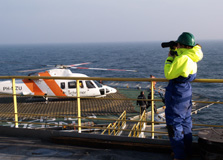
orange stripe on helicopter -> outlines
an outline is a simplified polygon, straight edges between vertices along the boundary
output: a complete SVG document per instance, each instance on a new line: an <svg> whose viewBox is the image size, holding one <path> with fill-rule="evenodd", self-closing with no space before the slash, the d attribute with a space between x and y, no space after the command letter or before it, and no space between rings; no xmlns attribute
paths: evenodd
<svg viewBox="0 0 223 160"><path fill-rule="evenodd" d="M58 85L55 80L51 79L44 79L44 81L52 91L55 95L56 96L66 96L62 90ZM52 76L46 71L44 72L39 73L39 76Z"/></svg>
<svg viewBox="0 0 223 160"><path fill-rule="evenodd" d="M33 80L25 79L22 80L26 86L30 89L30 91L34 93L34 95L44 95L46 94L41 91L41 90L36 84Z"/></svg>

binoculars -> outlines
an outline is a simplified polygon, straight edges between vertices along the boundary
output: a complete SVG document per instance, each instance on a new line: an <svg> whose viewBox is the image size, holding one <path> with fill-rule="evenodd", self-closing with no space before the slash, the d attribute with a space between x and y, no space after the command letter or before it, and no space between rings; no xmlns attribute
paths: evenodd
<svg viewBox="0 0 223 160"><path fill-rule="evenodd" d="M175 52L176 46L177 48L177 43L175 41L171 41L169 42L165 42L161 43L162 48L166 48L169 47L170 49L170 54L173 56L178 55L177 52L176 50Z"/></svg>
<svg viewBox="0 0 223 160"><path fill-rule="evenodd" d="M167 48L168 47L172 49L176 48L177 47L177 43L175 41L171 41L169 42L165 42L161 43L162 48Z"/></svg>

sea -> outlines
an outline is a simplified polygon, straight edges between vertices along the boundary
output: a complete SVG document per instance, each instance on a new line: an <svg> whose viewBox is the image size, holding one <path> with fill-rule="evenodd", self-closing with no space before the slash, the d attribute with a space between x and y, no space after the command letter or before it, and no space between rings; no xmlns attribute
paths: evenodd
<svg viewBox="0 0 223 160"><path fill-rule="evenodd" d="M66 65L90 62L90 64L84 65L81 67L116 69L137 70L137 72L127 72L103 70L82 70L72 69L72 72L86 74L91 77L109 77L132 78L149 78L150 74L158 78L164 78L164 63L168 53L168 48L161 48L161 42L155 41L157 42L143 42L109 43L98 43L54 44L34 44L0 45L0 65L1 67L0 76L27 75L30 73L18 72L23 70L34 69L49 68L55 65L61 64ZM202 47L204 55L203 59L198 64L197 79L223 79L223 41L217 40L213 41L200 41L199 43ZM202 99L205 99L209 101L222 101L223 93L223 83L192 83L193 93ZM223 104L215 104L207 108L202 110L192 117L197 124L204 124L223 125ZM147 82L132 82L127 84L133 87L140 85L147 85ZM158 82L157 85L164 88L168 83ZM119 87L125 86L127 82L115 83ZM112 85L115 82L107 82L108 85Z"/></svg>

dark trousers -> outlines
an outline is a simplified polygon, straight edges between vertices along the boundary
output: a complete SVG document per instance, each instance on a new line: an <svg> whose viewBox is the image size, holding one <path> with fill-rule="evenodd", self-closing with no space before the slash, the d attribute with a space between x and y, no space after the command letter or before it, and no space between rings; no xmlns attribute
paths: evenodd
<svg viewBox="0 0 223 160"><path fill-rule="evenodd" d="M141 107L140 105L140 115L142 115L144 111L145 109L146 111L146 105L142 105Z"/></svg>

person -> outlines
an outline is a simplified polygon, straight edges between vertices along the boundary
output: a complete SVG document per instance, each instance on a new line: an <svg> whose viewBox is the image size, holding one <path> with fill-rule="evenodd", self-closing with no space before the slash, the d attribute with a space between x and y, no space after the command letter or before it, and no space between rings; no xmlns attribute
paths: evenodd
<svg viewBox="0 0 223 160"><path fill-rule="evenodd" d="M136 103L136 105L139 105L140 107L140 114L141 116L144 111L145 109L146 111L146 106L147 102L146 104L146 98L144 94L144 91L141 91L140 94L137 99L138 99Z"/></svg>
<svg viewBox="0 0 223 160"><path fill-rule="evenodd" d="M153 81L153 87L155 91L156 87L155 84L156 86L156 81ZM150 74L150 78L157 78L155 76L151 75Z"/></svg>
<svg viewBox="0 0 223 160"><path fill-rule="evenodd" d="M165 99L165 103L166 107L165 111L166 121L171 146L173 150L174 156L174 160L184 159L191 156L192 132L192 121L191 117L192 99L192 90L190 82L196 78L197 68L197 62L203 58L203 53L200 45L195 45L195 39L192 33L187 32L183 32L178 38L176 42L178 46L174 49L175 55L172 55L170 50L167 58L165 62L164 70L165 76L169 81L167 88L166 86Z"/></svg>
<svg viewBox="0 0 223 160"><path fill-rule="evenodd" d="M101 80L98 81L100 82L98 83L103 84L103 81Z"/></svg>
<svg viewBox="0 0 223 160"><path fill-rule="evenodd" d="M147 108L148 109L151 105L151 101L148 101L146 109ZM155 102L154 103L154 112L157 113L157 108ZM149 92L148 96L148 100L152 99L151 98L151 92Z"/></svg>

